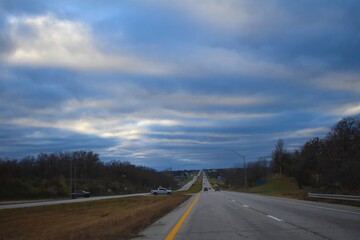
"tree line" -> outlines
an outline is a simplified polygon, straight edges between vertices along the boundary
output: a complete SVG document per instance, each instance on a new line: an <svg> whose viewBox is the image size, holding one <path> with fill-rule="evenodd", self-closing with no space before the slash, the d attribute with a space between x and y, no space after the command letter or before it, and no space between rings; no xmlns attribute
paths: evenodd
<svg viewBox="0 0 360 240"><path fill-rule="evenodd" d="M245 168L240 164L236 164L233 168L210 170L206 171L207 175L213 178L217 178L218 182L220 183L220 187L227 188L239 187L243 188L246 186L250 188L263 183L265 179L271 172L270 166L270 162L265 158L259 158L258 160L251 162L247 163Z"/></svg>
<svg viewBox="0 0 360 240"><path fill-rule="evenodd" d="M337 192L350 193L359 192L360 188L360 118L357 116L344 118L334 125L326 137L322 139L318 137L310 139L303 144L301 148L292 152L288 151L284 146L284 141L280 139L277 144L272 154L271 168L273 173L281 173L291 177L295 177L299 188L306 186L317 188L321 191L328 192Z"/></svg>
<svg viewBox="0 0 360 240"><path fill-rule="evenodd" d="M135 166L129 162L125 162L114 160L106 163L101 161L98 154L91 151L73 151L75 152L42 153L36 156L30 156L20 159L14 159L0 158L0 198L5 199L63 197L69 196L71 192L77 189L84 189L90 191L92 195L103 195L142 192L149 191L151 188L161 186L175 188L177 184L170 174L166 174L144 166Z"/></svg>
<svg viewBox="0 0 360 240"><path fill-rule="evenodd" d="M264 179L271 174L279 174L295 178L299 188L308 187L315 188L320 192L343 193L360 193L360 118L356 116L344 118L334 125L328 134L323 138L316 137L308 140L298 149L294 151L288 151L283 140L279 139L271 155L270 162L267 157L261 158L253 162L247 163L245 168L240 164L228 169L219 169L215 171L208 171L209 176L223 179L223 187L251 187L263 183L262 179Z"/></svg>

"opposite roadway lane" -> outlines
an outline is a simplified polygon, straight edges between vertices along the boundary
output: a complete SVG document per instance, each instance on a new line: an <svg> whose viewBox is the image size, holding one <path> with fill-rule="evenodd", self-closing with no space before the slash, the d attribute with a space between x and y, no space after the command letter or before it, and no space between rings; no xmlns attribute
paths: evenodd
<svg viewBox="0 0 360 240"><path fill-rule="evenodd" d="M32 207L50 205L63 204L67 204L71 203L80 202L92 201L108 199L117 198L131 197L138 196L146 196L151 194L149 193L139 193L135 194L119 195L106 196L102 196L86 198L69 199L55 200L36 201L26 202L15 202L7 204L0 204L0 210L3 209L10 209L19 208Z"/></svg>
<svg viewBox="0 0 360 240"><path fill-rule="evenodd" d="M118 195L106 196L102 196L86 198L70 199L53 200L33 201L25 202L27 201L11 202L3 204L0 204L0 210L3 209L10 209L19 208L32 207L49 205L64 204L79 202L82 202L100 200L118 198L130 197L139 196L148 196L151 194L149 193L139 193L135 194ZM199 173L188 183L180 189L177 191L185 191L189 189L196 180L197 178L201 173L201 171L199 171Z"/></svg>
<svg viewBox="0 0 360 240"><path fill-rule="evenodd" d="M339 239L343 240L356 239L360 239L360 208L340 205L312 202L242 193L224 191L216 192L212 190L210 191L202 191L198 200L176 234L173 239L178 239L197 240L204 239L208 240L213 239ZM169 218L165 216L143 232L139 239L164 239L168 233L164 235L154 234L154 231L161 222L161 229L171 229L175 224L173 218ZM205 176L204 178L204 187L210 186ZM185 212L177 209L178 212ZM176 221L180 218L179 214ZM184 205L183 208L188 207Z"/></svg>

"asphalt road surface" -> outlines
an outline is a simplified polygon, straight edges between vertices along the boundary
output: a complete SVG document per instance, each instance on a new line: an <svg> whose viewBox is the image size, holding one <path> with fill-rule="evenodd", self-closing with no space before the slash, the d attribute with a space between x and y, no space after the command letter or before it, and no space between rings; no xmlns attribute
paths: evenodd
<svg viewBox="0 0 360 240"><path fill-rule="evenodd" d="M216 192L212 189L209 191L202 191L197 201L174 236L175 237L167 239L208 240L215 239L334 239L348 240L353 239L360 239L360 208L347 206L288 199L284 198L270 197L252 194L241 193L222 191ZM165 239L191 203L195 200L195 195L189 202L163 218L156 222L142 233L138 239ZM210 186L205 176L204 181L204 187Z"/></svg>
<svg viewBox="0 0 360 240"><path fill-rule="evenodd" d="M0 210L3 209L7 209L20 208L29 207L42 206L49 205L62 204L79 202L83 202L90 201L107 199L116 198L130 197L137 196L146 196L151 194L149 193L140 193L136 194L119 195L109 196L104 196L85 198L70 199L54 200L21 201L11 202L0 204ZM180 189L177 191L184 191L188 190L197 179L197 177L201 174L200 170L199 173L188 183Z"/></svg>
<svg viewBox="0 0 360 240"><path fill-rule="evenodd" d="M128 197L139 196L146 196L151 194L149 193L140 193L136 194L119 195L109 196L104 196L85 198L70 199L54 200L48 200L26 201L19 201L3 203L2 205L0 202L0 210L3 209L23 208L28 207L43 206L48 205L63 204L79 202L83 202L90 201L107 199L118 198ZM188 190L197 179L197 177L201 174L201 170L190 182L185 185L180 189L177 191L184 191Z"/></svg>
<svg viewBox="0 0 360 240"><path fill-rule="evenodd" d="M185 191L189 190L189 189L197 179L201 173L203 171L199 171L199 173L193 177L194 178L178 190L176 191Z"/></svg>
<svg viewBox="0 0 360 240"><path fill-rule="evenodd" d="M129 197L138 196L143 196L150 195L150 193L140 193L136 194L119 195L109 196L104 196L85 198L70 199L56 200L37 201L25 202L16 202L5 204L1 204L0 206L0 210L2 209L6 209L21 208L28 207L43 206L48 205L65 204L69 203L82 202L99 200L117 198Z"/></svg>

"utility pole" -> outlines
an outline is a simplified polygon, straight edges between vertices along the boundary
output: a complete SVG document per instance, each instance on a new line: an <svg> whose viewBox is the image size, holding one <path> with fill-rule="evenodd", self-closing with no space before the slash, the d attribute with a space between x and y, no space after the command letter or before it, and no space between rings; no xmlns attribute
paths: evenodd
<svg viewBox="0 0 360 240"><path fill-rule="evenodd" d="M69 189L69 194L71 199L72 189L72 160L70 157L70 168L69 183L70 183L69 186L70 184Z"/></svg>
<svg viewBox="0 0 360 240"><path fill-rule="evenodd" d="M76 163L75 166L75 187L74 191L76 192Z"/></svg>
<svg viewBox="0 0 360 240"><path fill-rule="evenodd" d="M280 156L280 184L282 181L282 153Z"/></svg>

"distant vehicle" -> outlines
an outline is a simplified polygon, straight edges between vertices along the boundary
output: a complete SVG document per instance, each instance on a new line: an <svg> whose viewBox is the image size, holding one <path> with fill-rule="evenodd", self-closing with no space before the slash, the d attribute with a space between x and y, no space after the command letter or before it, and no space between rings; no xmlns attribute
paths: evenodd
<svg viewBox="0 0 360 240"><path fill-rule="evenodd" d="M216 186L215 191L220 191L220 189L221 188L217 187Z"/></svg>
<svg viewBox="0 0 360 240"><path fill-rule="evenodd" d="M171 190L164 188L159 188L155 190L151 190L151 194L156 195L168 195L172 194L172 190Z"/></svg>
<svg viewBox="0 0 360 240"><path fill-rule="evenodd" d="M208 191L208 188L206 187L204 187L204 191Z"/></svg>
<svg viewBox="0 0 360 240"><path fill-rule="evenodd" d="M78 197L82 197L89 198L90 196L90 192L89 192L82 190L78 190L74 192L71 194L72 199L73 198L74 199Z"/></svg>

